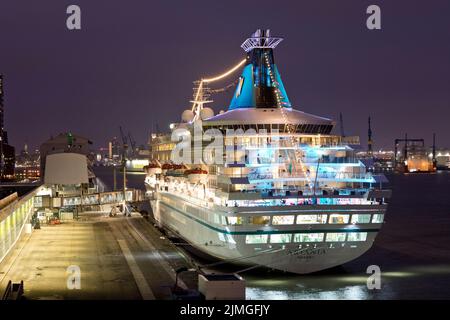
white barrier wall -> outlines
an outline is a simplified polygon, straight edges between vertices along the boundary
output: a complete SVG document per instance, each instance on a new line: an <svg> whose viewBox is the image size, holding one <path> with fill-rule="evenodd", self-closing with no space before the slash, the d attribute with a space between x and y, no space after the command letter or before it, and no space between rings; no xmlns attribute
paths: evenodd
<svg viewBox="0 0 450 320"><path fill-rule="evenodd" d="M40 188L37 188L24 196L19 198L0 210L0 262L2 261L16 243L20 236L25 224L30 222L34 210L34 197Z"/></svg>

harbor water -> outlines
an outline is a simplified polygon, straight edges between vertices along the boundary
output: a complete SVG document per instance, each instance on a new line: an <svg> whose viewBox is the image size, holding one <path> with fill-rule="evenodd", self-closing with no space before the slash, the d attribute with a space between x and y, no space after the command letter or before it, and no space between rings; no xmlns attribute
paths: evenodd
<svg viewBox="0 0 450 320"><path fill-rule="evenodd" d="M450 295L450 195L450 171L439 172L432 174L409 174L405 175L395 174L388 176L393 193L385 219L385 223L371 249L359 258L336 268L313 274L303 275L290 274L266 269L255 269L241 273L247 282L247 299L278 299L282 300L293 299L447 299ZM381 288L369 290L367 286L368 277L367 268L374 265L381 269ZM112 168L98 166L95 170L97 175L106 185L111 187L113 183ZM144 175L127 174L127 182L129 187L144 189ZM240 271L238 266L223 265L216 271L229 272ZM117 172L117 186L123 186L122 173Z"/></svg>

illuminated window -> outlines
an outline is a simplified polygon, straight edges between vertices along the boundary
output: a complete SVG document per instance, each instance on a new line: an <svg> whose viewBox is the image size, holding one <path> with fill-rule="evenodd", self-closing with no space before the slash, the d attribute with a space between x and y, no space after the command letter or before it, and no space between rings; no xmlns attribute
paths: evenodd
<svg viewBox="0 0 450 320"><path fill-rule="evenodd" d="M270 243L287 243L291 242L292 235L290 234L272 234L270 237Z"/></svg>
<svg viewBox="0 0 450 320"><path fill-rule="evenodd" d="M254 217L250 217L250 222L251 224L260 225L268 225L270 222L270 216L252 216Z"/></svg>
<svg viewBox="0 0 450 320"><path fill-rule="evenodd" d="M275 225L287 225L294 224L294 215L285 215L281 216L273 216L272 220L272 224Z"/></svg>
<svg viewBox="0 0 450 320"><path fill-rule="evenodd" d="M331 214L329 219L329 223L332 224L344 224L348 223L349 219L349 215L343 214Z"/></svg>
<svg viewBox="0 0 450 320"><path fill-rule="evenodd" d="M243 223L243 217L229 217L227 218L228 220L228 224L233 225L242 225Z"/></svg>
<svg viewBox="0 0 450 320"><path fill-rule="evenodd" d="M317 215L298 215L297 218L297 224L319 224L326 223L327 217L327 215L319 215L315 214Z"/></svg>
<svg viewBox="0 0 450 320"><path fill-rule="evenodd" d="M246 243L249 244L254 244L267 243L268 237L268 235L246 235Z"/></svg>
<svg viewBox="0 0 450 320"><path fill-rule="evenodd" d="M384 214L374 214L372 219L372 223L382 223L384 220Z"/></svg>
<svg viewBox="0 0 450 320"><path fill-rule="evenodd" d="M367 232L351 232L353 233L349 233L348 236L347 241L366 241L367 237Z"/></svg>
<svg viewBox="0 0 450 320"><path fill-rule="evenodd" d="M351 223L356 224L366 223L370 223L371 214L353 214L351 219Z"/></svg>
<svg viewBox="0 0 450 320"><path fill-rule="evenodd" d="M324 237L324 233L311 233L307 234L297 233L298 234L294 234L294 242L322 242Z"/></svg>
<svg viewBox="0 0 450 320"><path fill-rule="evenodd" d="M219 232L218 235L219 240L223 242L227 242L226 241L224 234Z"/></svg>
<svg viewBox="0 0 450 320"><path fill-rule="evenodd" d="M239 96L241 93L243 86L244 78L242 77L239 78L238 86L236 90L236 98L239 97Z"/></svg>
<svg viewBox="0 0 450 320"><path fill-rule="evenodd" d="M341 242L345 241L346 237L346 233L327 233L326 238L326 242Z"/></svg>
<svg viewBox="0 0 450 320"><path fill-rule="evenodd" d="M228 243L235 244L236 244L236 243L233 237L231 236L233 235L227 234L226 235Z"/></svg>

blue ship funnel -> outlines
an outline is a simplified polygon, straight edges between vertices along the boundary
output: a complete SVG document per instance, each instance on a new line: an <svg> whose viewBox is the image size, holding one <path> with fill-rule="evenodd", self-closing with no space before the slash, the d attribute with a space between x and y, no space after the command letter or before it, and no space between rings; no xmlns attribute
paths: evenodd
<svg viewBox="0 0 450 320"><path fill-rule="evenodd" d="M291 104L289 100L277 67L274 61L273 50L282 40L281 38L270 37L270 30L257 30L254 34L243 43L241 47L247 52L247 62L240 77L230 105L229 110L244 108L277 108L282 107L291 108Z"/></svg>

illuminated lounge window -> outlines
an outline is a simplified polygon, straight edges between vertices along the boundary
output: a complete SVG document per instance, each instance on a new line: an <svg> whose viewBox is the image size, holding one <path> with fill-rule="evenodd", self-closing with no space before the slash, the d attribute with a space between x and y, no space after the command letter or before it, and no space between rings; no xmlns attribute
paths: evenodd
<svg viewBox="0 0 450 320"><path fill-rule="evenodd" d="M384 214L374 214L372 219L372 223L383 223L384 219Z"/></svg>
<svg viewBox="0 0 450 320"><path fill-rule="evenodd" d="M254 217L250 217L250 223L256 225L266 225L270 224L270 216L252 216Z"/></svg>
<svg viewBox="0 0 450 320"><path fill-rule="evenodd" d="M228 243L232 244L236 244L236 243L232 235L228 234L226 234L226 236Z"/></svg>
<svg viewBox="0 0 450 320"><path fill-rule="evenodd" d="M348 223L349 219L349 215L345 214L331 214L329 219L329 223L332 224L344 224Z"/></svg>
<svg viewBox="0 0 450 320"><path fill-rule="evenodd" d="M327 215L320 215L314 214L316 215L299 215L298 214L296 223L299 224L322 224L326 223L327 217Z"/></svg>
<svg viewBox="0 0 450 320"><path fill-rule="evenodd" d="M366 241L367 237L367 232L352 232L348 234L347 241Z"/></svg>
<svg viewBox="0 0 450 320"><path fill-rule="evenodd" d="M225 242L226 242L226 239L224 234L219 232L218 233L218 237L220 241Z"/></svg>
<svg viewBox="0 0 450 320"><path fill-rule="evenodd" d="M242 225L243 223L243 217L229 217L227 218L228 220L228 224L231 225Z"/></svg>
<svg viewBox="0 0 450 320"><path fill-rule="evenodd" d="M341 242L345 241L346 237L346 233L327 233L326 238L326 242Z"/></svg>
<svg viewBox="0 0 450 320"><path fill-rule="evenodd" d="M278 216L273 216L272 220L272 224L275 225L287 225L294 224L294 215L282 215Z"/></svg>
<svg viewBox="0 0 450 320"><path fill-rule="evenodd" d="M298 234L294 234L294 242L322 242L324 238L324 233L311 233L307 234L303 233L296 233Z"/></svg>
<svg viewBox="0 0 450 320"><path fill-rule="evenodd" d="M290 234L272 234L270 237L270 243L287 243L291 242L292 235Z"/></svg>
<svg viewBox="0 0 450 320"><path fill-rule="evenodd" d="M267 243L268 239L268 235L262 234L264 235L246 235L246 244L256 244Z"/></svg>
<svg viewBox="0 0 450 320"><path fill-rule="evenodd" d="M351 219L351 223L353 224L357 224L370 223L371 219L371 215L369 214L353 214Z"/></svg>
<svg viewBox="0 0 450 320"><path fill-rule="evenodd" d="M221 221L222 225L227 225L227 221L225 216L221 216Z"/></svg>

